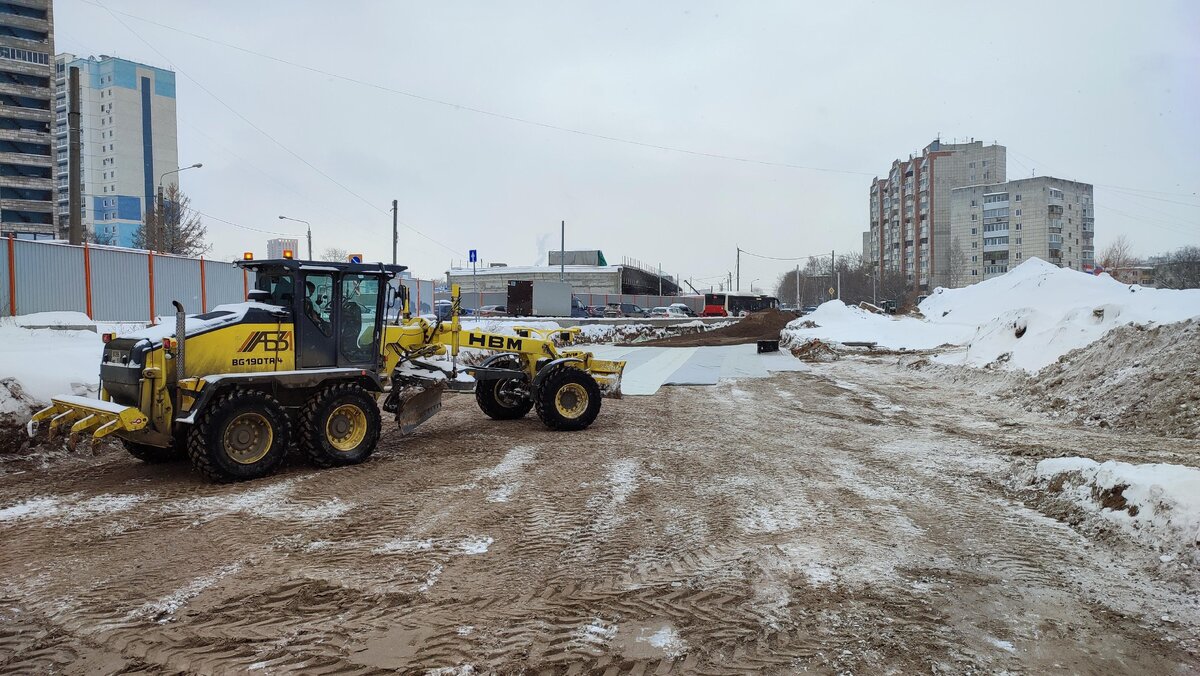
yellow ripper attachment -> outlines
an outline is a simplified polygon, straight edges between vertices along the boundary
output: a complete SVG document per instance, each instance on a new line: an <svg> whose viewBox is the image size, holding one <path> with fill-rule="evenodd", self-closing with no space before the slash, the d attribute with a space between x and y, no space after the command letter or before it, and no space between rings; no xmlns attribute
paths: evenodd
<svg viewBox="0 0 1200 676"><path fill-rule="evenodd" d="M27 430L31 436L35 435L42 421L49 420L49 432L52 436L57 429L69 425L69 434L76 435L91 430L93 438L101 438L118 431L135 431L145 428L150 421L137 407L129 407L102 400L70 395L61 395L52 398L52 405L39 411L32 417Z"/></svg>

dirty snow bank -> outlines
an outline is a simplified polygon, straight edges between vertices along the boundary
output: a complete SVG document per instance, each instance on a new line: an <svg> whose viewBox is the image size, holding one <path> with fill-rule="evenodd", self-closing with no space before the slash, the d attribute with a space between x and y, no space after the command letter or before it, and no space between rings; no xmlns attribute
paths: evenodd
<svg viewBox="0 0 1200 676"><path fill-rule="evenodd" d="M1154 434L1196 439L1200 435L1200 319L1151 327L1135 324L1118 327L1087 347L1069 353L1039 373L1029 386L1011 390L1027 409L1046 410L1052 415L1064 415L1088 425L1133 429Z"/></svg>
<svg viewBox="0 0 1200 676"><path fill-rule="evenodd" d="M1161 290L1123 284L1106 275L1095 276L1063 268L1033 258L1001 276L959 289L938 289L919 306L924 318L876 315L833 301L821 305L815 313L789 324L785 332L801 339L814 338L836 341L873 341L887 348L925 349L947 344L966 347L936 357L942 363L973 366L995 365L1034 373L1071 351L1091 344L1115 328L1132 323L1149 325L1174 323L1200 316L1200 290Z"/></svg>
<svg viewBox="0 0 1200 676"><path fill-rule="evenodd" d="M1115 461L1099 462L1081 457L1067 457L1043 460L1035 467L1033 487L1040 492L1042 501L1054 502L1065 501L1081 509L1085 520L1098 521L1100 526L1113 526L1154 550L1164 552L1161 560L1165 563L1179 557L1185 559L1179 563L1200 564L1200 469L1172 464L1132 464Z"/></svg>

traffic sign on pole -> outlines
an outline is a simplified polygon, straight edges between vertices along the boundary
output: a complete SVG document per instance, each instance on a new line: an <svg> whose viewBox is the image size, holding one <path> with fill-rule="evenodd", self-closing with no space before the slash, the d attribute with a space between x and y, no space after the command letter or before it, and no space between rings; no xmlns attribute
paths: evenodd
<svg viewBox="0 0 1200 676"><path fill-rule="evenodd" d="M473 263L477 262L477 250L471 249L469 252L469 262Z"/></svg>

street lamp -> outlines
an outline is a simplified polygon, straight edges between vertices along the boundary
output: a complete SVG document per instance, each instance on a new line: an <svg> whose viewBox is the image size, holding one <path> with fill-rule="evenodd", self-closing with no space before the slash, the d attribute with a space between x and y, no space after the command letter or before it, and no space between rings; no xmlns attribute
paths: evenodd
<svg viewBox="0 0 1200 676"><path fill-rule="evenodd" d="M195 164L160 173L157 189L156 210L158 217L156 220L163 220L164 216L164 206L163 183L165 176L181 172L188 169L199 168L203 167L202 163L195 163ZM156 223L155 227L157 231L161 232L164 223ZM156 238L154 243L158 243Z"/></svg>
<svg viewBox="0 0 1200 676"><path fill-rule="evenodd" d="M753 280L752 280L750 284L750 292L754 294L754 283L758 281L762 278L757 278Z"/></svg>
<svg viewBox="0 0 1200 676"><path fill-rule="evenodd" d="M291 218L283 215L277 217L281 220L286 220L303 223L306 225L307 231L308 260L313 261L311 231L311 224L307 221L300 219Z"/></svg>

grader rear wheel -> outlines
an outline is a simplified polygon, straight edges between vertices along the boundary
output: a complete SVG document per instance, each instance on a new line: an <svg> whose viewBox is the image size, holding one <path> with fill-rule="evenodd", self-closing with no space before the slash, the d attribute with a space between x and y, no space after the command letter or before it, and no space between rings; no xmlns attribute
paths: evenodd
<svg viewBox="0 0 1200 676"><path fill-rule="evenodd" d="M196 423L188 436L187 451L194 467L208 478L215 481L237 481L259 478L273 472L282 461L290 441L291 432L289 419L280 404L270 395L254 390L238 388L217 397L215 401L198 415Z"/></svg>
<svg viewBox="0 0 1200 676"><path fill-rule="evenodd" d="M322 467L349 465L365 461L373 452L380 436L381 422L378 406L374 398L360 386L348 382L325 388L309 399L300 413L301 437L300 446L314 463Z"/></svg>

